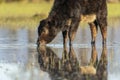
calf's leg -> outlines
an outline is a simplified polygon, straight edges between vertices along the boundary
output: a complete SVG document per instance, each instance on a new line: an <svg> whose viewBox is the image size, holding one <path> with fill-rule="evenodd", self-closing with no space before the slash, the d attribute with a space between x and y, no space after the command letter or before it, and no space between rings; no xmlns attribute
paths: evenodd
<svg viewBox="0 0 120 80"><path fill-rule="evenodd" d="M69 38L69 46L72 46L72 42L74 39L79 25L80 19L81 18L77 19L76 18L72 19L72 20L69 30L68 34Z"/></svg>
<svg viewBox="0 0 120 80"><path fill-rule="evenodd" d="M102 41L103 45L106 45L107 32L107 18L105 17L100 17L102 18L98 19L98 24L99 24L102 36Z"/></svg>
<svg viewBox="0 0 120 80"><path fill-rule="evenodd" d="M92 40L91 38L91 44L95 44L95 42L98 30L98 25L96 21L97 20L93 21L95 22L89 23L91 32L91 36Z"/></svg>
<svg viewBox="0 0 120 80"><path fill-rule="evenodd" d="M63 42L64 48L66 48L68 35L68 31L66 30L64 31L62 31L63 38Z"/></svg>

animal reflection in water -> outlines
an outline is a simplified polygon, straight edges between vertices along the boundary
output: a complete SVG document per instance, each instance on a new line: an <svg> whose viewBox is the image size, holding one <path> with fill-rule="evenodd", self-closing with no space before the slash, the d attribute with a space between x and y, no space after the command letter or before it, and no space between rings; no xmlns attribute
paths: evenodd
<svg viewBox="0 0 120 80"><path fill-rule="evenodd" d="M63 51L62 58L60 59L53 50L49 47L44 46L40 46L38 49L37 47L38 51L38 60L40 67L40 69L46 72L48 72L51 78L51 80L57 80L57 79L61 80L65 79L70 80L88 80L86 79L93 80L107 80L107 52L106 47L105 45L102 49L102 53L100 59L101 60L98 60L97 51L95 46L92 46L91 56L90 63L89 61L88 65L84 66L80 66L79 62L74 51L73 47L71 47L70 46L69 51L68 53L67 48L64 48Z"/></svg>

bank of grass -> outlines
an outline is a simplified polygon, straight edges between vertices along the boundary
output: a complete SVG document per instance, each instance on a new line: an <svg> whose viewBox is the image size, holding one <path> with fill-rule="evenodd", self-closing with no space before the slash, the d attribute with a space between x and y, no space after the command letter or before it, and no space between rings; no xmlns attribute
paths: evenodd
<svg viewBox="0 0 120 80"><path fill-rule="evenodd" d="M44 2L40 2L42 3L1 3L0 6L0 18L13 17L30 17L36 14L41 14L39 15L43 14L41 15L47 15L52 5L52 1L51 3Z"/></svg>
<svg viewBox="0 0 120 80"><path fill-rule="evenodd" d="M120 19L120 3L109 3L108 6L108 18L110 18L117 17L115 18L119 17Z"/></svg>
<svg viewBox="0 0 120 80"><path fill-rule="evenodd" d="M51 2L47 3L49 2L34 3L21 3L23 2L19 3L15 2L13 3L1 3L0 6L0 27L3 26L13 26L11 27L15 26L13 27L20 26L24 26L22 27L27 26L25 27L30 26L28 27L32 26L33 27L38 25L40 20L46 17L47 17L47 14L48 16L50 10L52 6L52 3L54 2Z"/></svg>
<svg viewBox="0 0 120 80"><path fill-rule="evenodd" d="M16 26L34 26L38 25L40 20L46 17L48 16L46 15L48 15L53 3L54 2L51 2L47 3L49 2L33 3L24 3L20 2L22 3L1 3L0 6L0 25L7 25L11 26L10 25L14 26L18 25ZM120 12L119 7L120 9L120 3L112 4L113 3L109 4L108 5L108 18L119 17L120 19Z"/></svg>

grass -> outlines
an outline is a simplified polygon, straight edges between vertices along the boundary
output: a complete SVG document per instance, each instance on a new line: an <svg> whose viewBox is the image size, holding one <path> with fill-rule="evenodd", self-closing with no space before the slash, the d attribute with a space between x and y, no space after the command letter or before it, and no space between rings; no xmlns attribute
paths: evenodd
<svg viewBox="0 0 120 80"><path fill-rule="evenodd" d="M54 2L46 3L48 2L34 3L17 3L13 2L15 3L1 3L0 6L0 27L1 25L4 26L2 25L17 26L15 25L20 26L34 26L38 25L38 24L40 20L41 19L45 18L49 14L50 8L51 10L52 4ZM113 3L109 4L108 5L108 18L119 17L120 17L120 12L119 7L120 9L120 3L112 4Z"/></svg>
<svg viewBox="0 0 120 80"><path fill-rule="evenodd" d="M108 15L109 19L111 17L120 17L120 3L114 3L116 4L111 3L109 4L108 5Z"/></svg>
<svg viewBox="0 0 120 80"><path fill-rule="evenodd" d="M4 3L0 4L0 18L13 17L30 17L36 14L42 14L47 15L49 13L52 3L49 3L44 2L40 3Z"/></svg>
<svg viewBox="0 0 120 80"><path fill-rule="evenodd" d="M8 26L8 25L13 27L14 25L14 27L19 26L30 26L34 27L32 26L37 26L40 20L41 19L47 17L47 14L48 16L50 10L52 6L52 2L48 3L47 2L35 3L24 3L20 2L22 3L1 3L0 6L0 26Z"/></svg>

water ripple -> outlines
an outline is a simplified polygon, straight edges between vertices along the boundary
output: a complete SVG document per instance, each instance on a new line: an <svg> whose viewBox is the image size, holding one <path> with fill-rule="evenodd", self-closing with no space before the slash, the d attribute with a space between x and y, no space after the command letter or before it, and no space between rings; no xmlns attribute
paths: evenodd
<svg viewBox="0 0 120 80"><path fill-rule="evenodd" d="M0 44L0 49L16 49L28 47L29 48L35 48L36 46L36 44L31 44L33 43L29 44Z"/></svg>

